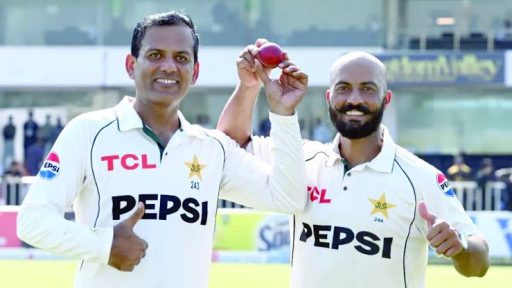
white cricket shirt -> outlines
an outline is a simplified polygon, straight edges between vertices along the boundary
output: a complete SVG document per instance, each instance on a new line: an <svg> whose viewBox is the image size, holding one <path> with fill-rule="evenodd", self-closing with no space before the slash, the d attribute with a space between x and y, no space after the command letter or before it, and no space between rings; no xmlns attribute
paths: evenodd
<svg viewBox="0 0 512 288"><path fill-rule="evenodd" d="M305 142L304 146L309 200L304 213L295 213L293 225L292 275L291 284L292 288L375 287L397 288L425 287L425 273L428 257L428 242L426 238L426 221L419 216L416 205L423 199L432 213L443 219L467 236L474 235L479 232L466 213L442 173L432 166L395 144L384 126L384 142L381 152L371 161L354 167L347 171L338 149L340 140L339 133L332 143ZM252 143L255 155L262 159L270 159L267 140L254 136Z"/></svg>
<svg viewBox="0 0 512 288"><path fill-rule="evenodd" d="M158 145L133 108L133 98L126 97L116 107L82 115L72 120L60 135L23 203L18 218L18 233L21 239L32 245L57 254L82 259L76 273L75 286L87 288L94 287L207 287L218 197L223 198L256 208L286 213L293 213L304 208L306 202L304 161L297 115L287 117L270 114L272 125L271 137L274 143L272 151L273 163L269 165L257 160L224 134L189 124L180 113L179 118L181 126L166 145ZM125 219L134 212L139 200L145 204L145 215L135 226L134 232L149 244L146 255L132 272L121 272L108 265L114 225ZM63 219L64 210L73 204L76 214L76 223Z"/></svg>

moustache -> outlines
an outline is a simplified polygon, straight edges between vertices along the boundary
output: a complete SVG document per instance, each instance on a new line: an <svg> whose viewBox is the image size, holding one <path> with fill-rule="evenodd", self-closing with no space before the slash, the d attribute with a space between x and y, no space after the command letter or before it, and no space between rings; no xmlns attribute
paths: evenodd
<svg viewBox="0 0 512 288"><path fill-rule="evenodd" d="M338 109L335 110L340 113L345 113L349 111L354 110L361 112L365 114L369 114L372 112L365 106L361 105L357 105L347 104L347 105Z"/></svg>

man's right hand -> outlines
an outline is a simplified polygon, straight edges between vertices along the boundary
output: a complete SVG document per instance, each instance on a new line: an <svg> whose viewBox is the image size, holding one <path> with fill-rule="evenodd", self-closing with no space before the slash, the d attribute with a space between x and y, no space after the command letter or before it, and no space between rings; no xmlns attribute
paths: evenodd
<svg viewBox="0 0 512 288"><path fill-rule="evenodd" d="M113 267L121 271L133 271L134 267L140 263L141 259L145 256L148 243L136 235L133 230L138 221L143 217L145 210L143 203L139 202L137 209L130 217L117 224L114 228L113 242L111 247L110 256L108 264Z"/></svg>
<svg viewBox="0 0 512 288"><path fill-rule="evenodd" d="M260 47L269 41L265 39L258 39L254 45L247 46L239 56L237 60L237 69L240 82L239 86L249 89L258 89L261 81L265 87L269 109L273 113L286 116L293 115L297 106L304 96L307 90L308 82L308 75L301 70L298 66L291 62L286 52L284 52L284 61L277 66L283 71L278 79L271 79L269 75L272 69L263 66L257 58L259 46ZM225 132L222 128L222 124L220 129Z"/></svg>
<svg viewBox="0 0 512 288"><path fill-rule="evenodd" d="M268 40L264 39L257 39L255 43L247 46L240 54L236 62L239 79L242 86L250 88L254 87L259 89L261 82L256 73L255 66L255 61L254 61L257 57L259 47L268 42ZM263 68L263 70L267 75L271 72L272 68Z"/></svg>

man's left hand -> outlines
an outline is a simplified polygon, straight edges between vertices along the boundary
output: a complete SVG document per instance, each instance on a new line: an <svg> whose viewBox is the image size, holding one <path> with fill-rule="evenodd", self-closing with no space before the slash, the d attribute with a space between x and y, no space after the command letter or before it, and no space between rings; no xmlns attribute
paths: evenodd
<svg viewBox="0 0 512 288"><path fill-rule="evenodd" d="M427 223L427 239L431 247L433 247L438 255L443 255L450 258L461 252L465 249L457 230L453 228L445 221L430 213L425 202L420 202L418 205L418 210L420 215Z"/></svg>
<svg viewBox="0 0 512 288"><path fill-rule="evenodd" d="M300 68L290 61L287 54L285 54L285 60L277 66L282 69L279 79L272 79L268 76L264 67L257 59L254 60L256 73L263 83L264 85L268 103L271 112L277 114L287 116L294 115L296 108L304 96L307 90L308 80L308 75L301 70Z"/></svg>

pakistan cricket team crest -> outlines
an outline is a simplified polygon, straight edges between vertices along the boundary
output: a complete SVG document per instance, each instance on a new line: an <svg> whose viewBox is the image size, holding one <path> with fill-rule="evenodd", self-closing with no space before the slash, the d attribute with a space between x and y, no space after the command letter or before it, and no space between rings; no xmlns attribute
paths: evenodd
<svg viewBox="0 0 512 288"><path fill-rule="evenodd" d="M388 209L390 209L396 207L396 205L392 204L387 201L385 197L385 193L383 193L380 197L379 199L373 199L369 198L368 200L372 203L373 207L372 211L371 211L370 215L373 215L378 213L382 214L387 220L389 217L388 213Z"/></svg>
<svg viewBox="0 0 512 288"><path fill-rule="evenodd" d="M188 177L191 178L195 176L201 180L202 180L202 173L201 175L202 170L207 166L205 165L200 163L196 155L194 155L192 162L185 162L185 164L188 168L189 169L189 173Z"/></svg>

